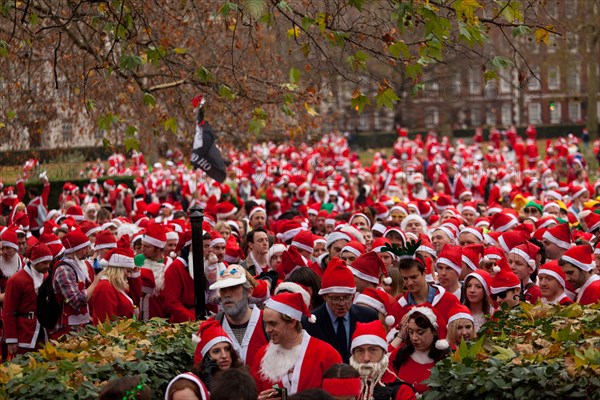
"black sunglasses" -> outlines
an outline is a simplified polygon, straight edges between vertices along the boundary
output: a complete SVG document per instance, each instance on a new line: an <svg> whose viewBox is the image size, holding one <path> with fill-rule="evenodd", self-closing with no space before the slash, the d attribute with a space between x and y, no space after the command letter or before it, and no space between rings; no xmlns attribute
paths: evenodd
<svg viewBox="0 0 600 400"><path fill-rule="evenodd" d="M499 298L502 300L503 300L507 297L508 293L511 290L506 290L508 291L501 292L497 294L491 294L490 297L493 301L496 301L498 297Z"/></svg>
<svg viewBox="0 0 600 400"><path fill-rule="evenodd" d="M529 207L531 208L525 208L524 211L526 213L531 213L540 212L540 210L534 207Z"/></svg>

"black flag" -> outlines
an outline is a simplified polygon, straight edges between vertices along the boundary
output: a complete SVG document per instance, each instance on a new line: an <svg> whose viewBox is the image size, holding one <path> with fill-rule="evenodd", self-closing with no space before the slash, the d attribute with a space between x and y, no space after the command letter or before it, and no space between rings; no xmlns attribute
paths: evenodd
<svg viewBox="0 0 600 400"><path fill-rule="evenodd" d="M197 121L192 153L191 162L194 167L201 169L212 178L220 183L224 181L226 177L226 167L220 151L216 146L215 139L211 126L204 120L203 107L205 100L200 96L196 96L193 100L194 107L198 107Z"/></svg>

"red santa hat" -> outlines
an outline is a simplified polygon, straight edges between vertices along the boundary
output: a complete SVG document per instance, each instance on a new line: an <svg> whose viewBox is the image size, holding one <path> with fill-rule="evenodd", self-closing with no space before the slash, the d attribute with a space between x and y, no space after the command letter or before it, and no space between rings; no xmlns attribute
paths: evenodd
<svg viewBox="0 0 600 400"><path fill-rule="evenodd" d="M572 244L571 243L571 234L570 229L568 224L559 224L545 231L542 238L549 241L557 246L562 249L570 249Z"/></svg>
<svg viewBox="0 0 600 400"><path fill-rule="evenodd" d="M428 236L424 234L420 234L419 236L419 240L421 240L421 244L417 250L419 252L424 252L430 255L435 258L437 257L437 253L434 248L432 243Z"/></svg>
<svg viewBox="0 0 600 400"><path fill-rule="evenodd" d="M111 191L116 189L116 184L114 180L112 179L107 179L103 184L104 188L108 191Z"/></svg>
<svg viewBox="0 0 600 400"><path fill-rule="evenodd" d="M376 320L366 323L357 322L355 330L352 339L350 351L352 352L357 347L364 345L375 345L381 347L386 354L388 346L386 336L386 331L380 320Z"/></svg>
<svg viewBox="0 0 600 400"><path fill-rule="evenodd" d="M491 283L491 276L487 271L480 269L478 269L468 274L465 278L465 282L471 277L472 277L478 280L481 284L484 289L485 293L489 296L491 292L490 293Z"/></svg>
<svg viewBox="0 0 600 400"><path fill-rule="evenodd" d="M558 260L553 260L544 264L540 267L538 275L545 275L550 276L556 279L563 288L566 288L566 276L563 270L559 265Z"/></svg>
<svg viewBox="0 0 600 400"><path fill-rule="evenodd" d="M589 190L585 187L578 186L576 185L572 185L570 189L572 199L575 199L579 197L585 193L589 193Z"/></svg>
<svg viewBox="0 0 600 400"><path fill-rule="evenodd" d="M309 322L313 323L316 322L316 317L311 314L301 294L299 293L291 293L285 292L275 295L267 300L264 305L265 307L288 316L298 321L301 321L303 316L308 318Z"/></svg>
<svg viewBox="0 0 600 400"><path fill-rule="evenodd" d="M383 251L384 251L383 248L391 245L391 242L386 238L380 237L382 238L377 238L372 244L372 251L379 253ZM394 253L389 253L392 254Z"/></svg>
<svg viewBox="0 0 600 400"><path fill-rule="evenodd" d="M83 221L85 217L84 217L82 209L77 205L73 205L67 209L65 213L66 217L71 217L77 221Z"/></svg>
<svg viewBox="0 0 600 400"><path fill-rule="evenodd" d="M29 218L26 212L17 212L12 221L14 225L20 228L19 230L24 231L28 231L29 229Z"/></svg>
<svg viewBox="0 0 600 400"><path fill-rule="evenodd" d="M422 218L426 219L431 216L433 212L433 208L429 202L425 200L418 200L417 203L419 214Z"/></svg>
<svg viewBox="0 0 600 400"><path fill-rule="evenodd" d="M2 247L7 247L12 248L16 250L19 248L18 241L17 233L15 228L14 226L12 227L7 229L3 232L1 236L2 242Z"/></svg>
<svg viewBox="0 0 600 400"><path fill-rule="evenodd" d="M375 210L377 220L384 220L388 218L390 213L390 211L385 204L384 204L380 202L376 202L378 203L374 203L371 207Z"/></svg>
<svg viewBox="0 0 600 400"><path fill-rule="evenodd" d="M50 249L46 244L41 243L37 243L29 248L29 259L31 264L34 265L38 264L42 262L52 261L53 257L52 253Z"/></svg>
<svg viewBox="0 0 600 400"><path fill-rule="evenodd" d="M106 230L101 230L96 236L96 240L94 246L95 251L103 249L111 249L117 247L117 242L116 238L110 231Z"/></svg>
<svg viewBox="0 0 600 400"><path fill-rule="evenodd" d="M236 213L238 209L231 203L227 201L225 201L220 203L215 206L215 210L217 219L221 220L222 219L226 219L232 216Z"/></svg>
<svg viewBox="0 0 600 400"><path fill-rule="evenodd" d="M130 248L122 248L116 247L111 249L105 254L104 258L101 262L102 267L113 267L130 269L134 269L135 267L133 250Z"/></svg>
<svg viewBox="0 0 600 400"><path fill-rule="evenodd" d="M446 235L447 235L450 240L453 241L456 239L456 235L457 231L455 229L452 225L448 224L449 225L441 225L434 229L432 233L436 231L441 231Z"/></svg>
<svg viewBox="0 0 600 400"><path fill-rule="evenodd" d="M452 205L452 201L451 197L446 194L442 194L444 193L438 195L437 201L435 203L435 208L436 208L438 212L440 212L444 211Z"/></svg>
<svg viewBox="0 0 600 400"><path fill-rule="evenodd" d="M91 246L91 243L86 235L79 229L69 231L62 239L62 242L64 246L65 250L65 254L71 254L76 252L86 247Z"/></svg>
<svg viewBox="0 0 600 400"><path fill-rule="evenodd" d="M355 240L353 240L349 242L341 249L340 254L346 251L351 253L358 257L366 252L366 248L365 245Z"/></svg>
<svg viewBox="0 0 600 400"><path fill-rule="evenodd" d="M379 313L385 316L385 320L384 321L387 326L394 326L397 320L399 320L402 313L401 307L399 305L392 296L383 290L367 287L361 293L357 295L354 304L369 306L374 309Z"/></svg>
<svg viewBox="0 0 600 400"><path fill-rule="evenodd" d="M552 215L548 215L538 219L535 223L535 225L538 230L543 228L547 228L551 225L557 225L558 223L557 218Z"/></svg>
<svg viewBox="0 0 600 400"><path fill-rule="evenodd" d="M446 336L446 323L436 310L429 305L422 305L413 307L409 310L407 314L409 317L415 313L419 313L427 318L431 324L436 330L438 334L438 339L435 344L435 347L439 350L445 350L449 348L449 344L445 338Z"/></svg>
<svg viewBox="0 0 600 400"><path fill-rule="evenodd" d="M592 249L589 245L578 245L570 248L563 254L561 258L561 262L566 262L573 265L578 268L585 271L589 272L593 270L595 266L594 257Z"/></svg>
<svg viewBox="0 0 600 400"><path fill-rule="evenodd" d="M494 246L489 246L484 249L484 255L483 260L486 261L493 261L495 262L506 258L505 254L501 248Z"/></svg>
<svg viewBox="0 0 600 400"><path fill-rule="evenodd" d="M442 249L436 262L436 266L442 264L446 265L452 268L460 276L462 269L462 247L457 245L446 244Z"/></svg>
<svg viewBox="0 0 600 400"><path fill-rule="evenodd" d="M312 253L314 250L314 235L309 230L303 230L295 235L290 245Z"/></svg>
<svg viewBox="0 0 600 400"><path fill-rule="evenodd" d="M192 341L196 343L196 352L194 358L196 359L197 353L199 353L198 357L201 361L214 345L225 342L234 345L219 321L215 319L210 319L201 323L197 334L192 335Z"/></svg>
<svg viewBox="0 0 600 400"><path fill-rule="evenodd" d="M478 216L479 214L479 212L477 208L476 203L472 201L470 201L463 203L460 207L460 211L461 213L465 211L471 211Z"/></svg>
<svg viewBox="0 0 600 400"><path fill-rule="evenodd" d="M277 229L280 232L275 236L282 242L287 242L293 239L301 230L306 230L297 219L293 219L289 220L284 220L279 222Z"/></svg>
<svg viewBox="0 0 600 400"><path fill-rule="evenodd" d="M319 291L319 295L329 294L333 293L338 294L354 294L356 291L356 287L353 273L340 258L334 257L330 261L323 275L321 288Z"/></svg>
<svg viewBox="0 0 600 400"><path fill-rule="evenodd" d="M509 232L502 233L498 239L498 243L507 255L514 247L515 247L528 239L530 235L528 235L522 231L511 231Z"/></svg>
<svg viewBox="0 0 600 400"><path fill-rule="evenodd" d="M495 274L491 281L491 285L490 289L492 295L504 292L513 289L521 287L521 282L515 273L511 271L506 261L501 259L499 263L499 267L500 271Z"/></svg>
<svg viewBox="0 0 600 400"><path fill-rule="evenodd" d="M596 213L591 212L585 216L584 219L585 224L587 228L587 232L591 233L600 228L600 214L596 214Z"/></svg>
<svg viewBox="0 0 600 400"><path fill-rule="evenodd" d="M474 226L478 228L489 228L490 224L490 219L486 217L480 217L476 219L475 222Z"/></svg>
<svg viewBox="0 0 600 400"><path fill-rule="evenodd" d="M266 216L266 212L265 208L258 206L256 206L251 209L248 215L248 218L251 219L252 219L253 215L257 213L258 212L263 212Z"/></svg>
<svg viewBox="0 0 600 400"><path fill-rule="evenodd" d="M347 234L343 232L339 231L334 231L327 235L326 247L327 251L331 246L334 243L340 240L344 240L348 241L348 242L352 240L350 236Z"/></svg>
<svg viewBox="0 0 600 400"><path fill-rule="evenodd" d="M459 236L463 233L469 233L475 236L479 241L483 242L484 240L483 230L481 228L475 227L464 227L460 232Z"/></svg>
<svg viewBox="0 0 600 400"><path fill-rule="evenodd" d="M321 209L322 204L320 203L313 203L313 204L309 206L308 211L307 210L308 215L317 215Z"/></svg>
<svg viewBox="0 0 600 400"><path fill-rule="evenodd" d="M406 243L406 236L404 232L399 228L395 227L388 227L383 235L386 239L390 233L395 232L399 234L400 235L403 242Z"/></svg>
<svg viewBox="0 0 600 400"><path fill-rule="evenodd" d="M527 264L534 270L536 270L536 257L540 249L539 247L528 241L516 246L510 250L510 254L515 254L519 256L524 259Z"/></svg>
<svg viewBox="0 0 600 400"><path fill-rule="evenodd" d="M219 232L214 230L210 232L211 238L210 247L212 247L216 246L220 244L226 245L226 241L225 240Z"/></svg>
<svg viewBox="0 0 600 400"><path fill-rule="evenodd" d="M146 226L146 231L142 239L142 243L143 242L161 249L165 247L166 243L166 234L164 225L152 222Z"/></svg>
<svg viewBox="0 0 600 400"><path fill-rule="evenodd" d="M353 224L353 220L357 217L363 217L366 221L369 228L371 228L371 221L365 214L361 213L355 213L350 217L349 222L350 226L351 225Z"/></svg>
<svg viewBox="0 0 600 400"><path fill-rule="evenodd" d="M102 229L99 225L92 221L84 221L79 224L80 229L89 237L101 231Z"/></svg>
<svg viewBox="0 0 600 400"><path fill-rule="evenodd" d="M387 270L383 262L376 252L372 251L359 255L354 261L351 266L348 267L354 276L379 286L381 274L385 276L384 281L388 285L392 283L392 280L388 276Z"/></svg>
<svg viewBox="0 0 600 400"><path fill-rule="evenodd" d="M275 290L274 294L276 295L280 293L286 292L293 293L297 293L301 294L304 301L309 308L311 301L311 296L307 288L300 284L293 282L285 281L278 284Z"/></svg>
<svg viewBox="0 0 600 400"><path fill-rule="evenodd" d="M483 244L470 244L462 247L462 262L466 264L471 270L477 270L482 257L484 253L484 248Z"/></svg>
<svg viewBox="0 0 600 400"><path fill-rule="evenodd" d="M279 274L281 279L285 279L295 270L299 268L307 267L307 261L298 251L295 247L289 245L288 249L283 252L281 256L281 261L277 267L277 271Z"/></svg>
<svg viewBox="0 0 600 400"><path fill-rule="evenodd" d="M373 225L372 230L373 233L377 232L382 237L385 232L386 228L386 226L381 223L377 222Z"/></svg>
<svg viewBox="0 0 600 400"><path fill-rule="evenodd" d="M457 303L450 309L447 325L449 326L451 322L461 319L467 319L474 323L474 319L470 310L467 306Z"/></svg>
<svg viewBox="0 0 600 400"><path fill-rule="evenodd" d="M61 255L64 251L64 247L61 241L57 236L50 232L44 232L40 237L40 242L46 244L52 252L53 257L57 257Z"/></svg>
<svg viewBox="0 0 600 400"><path fill-rule="evenodd" d="M246 273L243 267L239 265L235 264L230 264L226 269L222 271L217 278L217 281L211 285L208 289L213 290L241 285L247 282Z"/></svg>
<svg viewBox="0 0 600 400"><path fill-rule="evenodd" d="M507 231L519 223L518 218L510 213L506 213L500 212L495 214L491 218L491 226L492 230L499 232L505 232Z"/></svg>
<svg viewBox="0 0 600 400"><path fill-rule="evenodd" d="M201 395L201 400L208 400L210 397L209 393L206 387L202 381L194 374L190 372L188 372L178 375L170 381L166 389L165 394L165 400L168 400L168 394L171 388L175 382L181 379L185 379L190 381L194 383L198 388Z"/></svg>

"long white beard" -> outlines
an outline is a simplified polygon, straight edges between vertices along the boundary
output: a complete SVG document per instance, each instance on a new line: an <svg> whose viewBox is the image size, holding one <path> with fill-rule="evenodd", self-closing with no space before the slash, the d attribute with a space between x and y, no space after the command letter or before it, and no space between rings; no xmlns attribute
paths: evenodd
<svg viewBox="0 0 600 400"><path fill-rule="evenodd" d="M389 365L389 358L388 354L384 354L381 360L376 363L372 362L366 363L358 363L353 356L350 357L349 364L359 372L361 376L362 386L360 400L372 400L375 388L378 385L382 385L381 380Z"/></svg>
<svg viewBox="0 0 600 400"><path fill-rule="evenodd" d="M152 260L146 259L144 262L143 268L150 269L153 273L155 281L155 285L154 294L158 293L164 289L164 271L165 267L164 263L158 262Z"/></svg>
<svg viewBox="0 0 600 400"><path fill-rule="evenodd" d="M19 258L18 254L15 254L11 260L11 261L7 262L3 257L0 257L0 271L1 269L3 275L8 278L12 277L19 269Z"/></svg>
<svg viewBox="0 0 600 400"><path fill-rule="evenodd" d="M88 270L87 265L84 261L76 257L75 256L75 260L82 273L85 280L86 281L91 281Z"/></svg>
<svg viewBox="0 0 600 400"><path fill-rule="evenodd" d="M188 271L192 279L193 281L194 279L194 267L193 258L193 254L190 253L188 259Z"/></svg>
<svg viewBox="0 0 600 400"><path fill-rule="evenodd" d="M300 356L301 350L301 345L298 345L291 349L285 349L278 345L270 343L261 362L260 374L262 379L274 382L280 381L294 366Z"/></svg>

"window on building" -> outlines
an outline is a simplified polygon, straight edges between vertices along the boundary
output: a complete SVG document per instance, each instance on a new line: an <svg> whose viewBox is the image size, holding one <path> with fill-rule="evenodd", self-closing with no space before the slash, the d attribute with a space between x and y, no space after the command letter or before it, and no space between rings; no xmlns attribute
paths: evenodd
<svg viewBox="0 0 600 400"><path fill-rule="evenodd" d="M551 90L560 90L560 68L557 66L549 66L548 69L548 73L547 71L548 77L547 79L548 83L548 89Z"/></svg>
<svg viewBox="0 0 600 400"><path fill-rule="evenodd" d="M425 85L425 96L430 99L435 100L439 99L439 83L434 81L430 82Z"/></svg>
<svg viewBox="0 0 600 400"><path fill-rule="evenodd" d="M490 105L486 107L486 124L489 126L494 126L497 124L496 111L495 107L494 107Z"/></svg>
<svg viewBox="0 0 600 400"><path fill-rule="evenodd" d="M541 89L541 81L540 83L541 75L540 68L539 66L535 66L530 69L534 72L529 74L528 81L528 90L531 91L540 91Z"/></svg>
<svg viewBox="0 0 600 400"><path fill-rule="evenodd" d="M529 123L532 124L540 124L542 121L542 115L541 104L539 103L530 103L528 106L528 111Z"/></svg>
<svg viewBox="0 0 600 400"><path fill-rule="evenodd" d="M64 141L68 141L72 139L73 135L73 127L71 122L65 121L67 122L63 122L62 129L62 137Z"/></svg>
<svg viewBox="0 0 600 400"><path fill-rule="evenodd" d="M473 69L469 70L469 80L468 84L469 90L469 94L475 96L481 95L482 83L482 78L481 73L477 70Z"/></svg>
<svg viewBox="0 0 600 400"><path fill-rule="evenodd" d="M567 75L567 90L572 93L578 93L580 90L580 75L579 71L577 67L573 65L568 68Z"/></svg>
<svg viewBox="0 0 600 400"><path fill-rule="evenodd" d="M562 111L561 108L561 104L562 103L551 100L549 104L550 114L550 123L553 124L560 124L562 121L561 115Z"/></svg>
<svg viewBox="0 0 600 400"><path fill-rule="evenodd" d="M430 107L425 109L425 124L427 128L433 128L438 126L439 122L439 112L437 108L438 107Z"/></svg>
<svg viewBox="0 0 600 400"><path fill-rule="evenodd" d="M569 119L572 122L580 122L581 120L581 103L579 102L574 101L570 101L568 105L568 109Z"/></svg>
<svg viewBox="0 0 600 400"><path fill-rule="evenodd" d="M477 106L473 106L471 110L471 123L473 127L478 127L482 125L481 112L481 108Z"/></svg>
<svg viewBox="0 0 600 400"><path fill-rule="evenodd" d="M549 38L547 48L547 52L550 53L555 53L557 49L558 45L558 36L557 34L549 33Z"/></svg>
<svg viewBox="0 0 600 400"><path fill-rule="evenodd" d="M577 1L568 1L563 3L565 3L565 14L567 18L574 18L577 14Z"/></svg>
<svg viewBox="0 0 600 400"><path fill-rule="evenodd" d="M574 32L567 32L566 37L567 49L569 49L569 51L573 53L577 52L578 46L578 34Z"/></svg>
<svg viewBox="0 0 600 400"><path fill-rule="evenodd" d="M512 125L512 107L510 103L503 103L501 109L501 122L503 126L507 126Z"/></svg>
<svg viewBox="0 0 600 400"><path fill-rule="evenodd" d="M498 96L498 85L496 81L491 81L485 86L484 91L484 97L489 100L495 100Z"/></svg>
<svg viewBox="0 0 600 400"><path fill-rule="evenodd" d="M500 92L504 94L510 93L512 89L512 71L509 69L505 69L500 72L499 76L500 86Z"/></svg>

